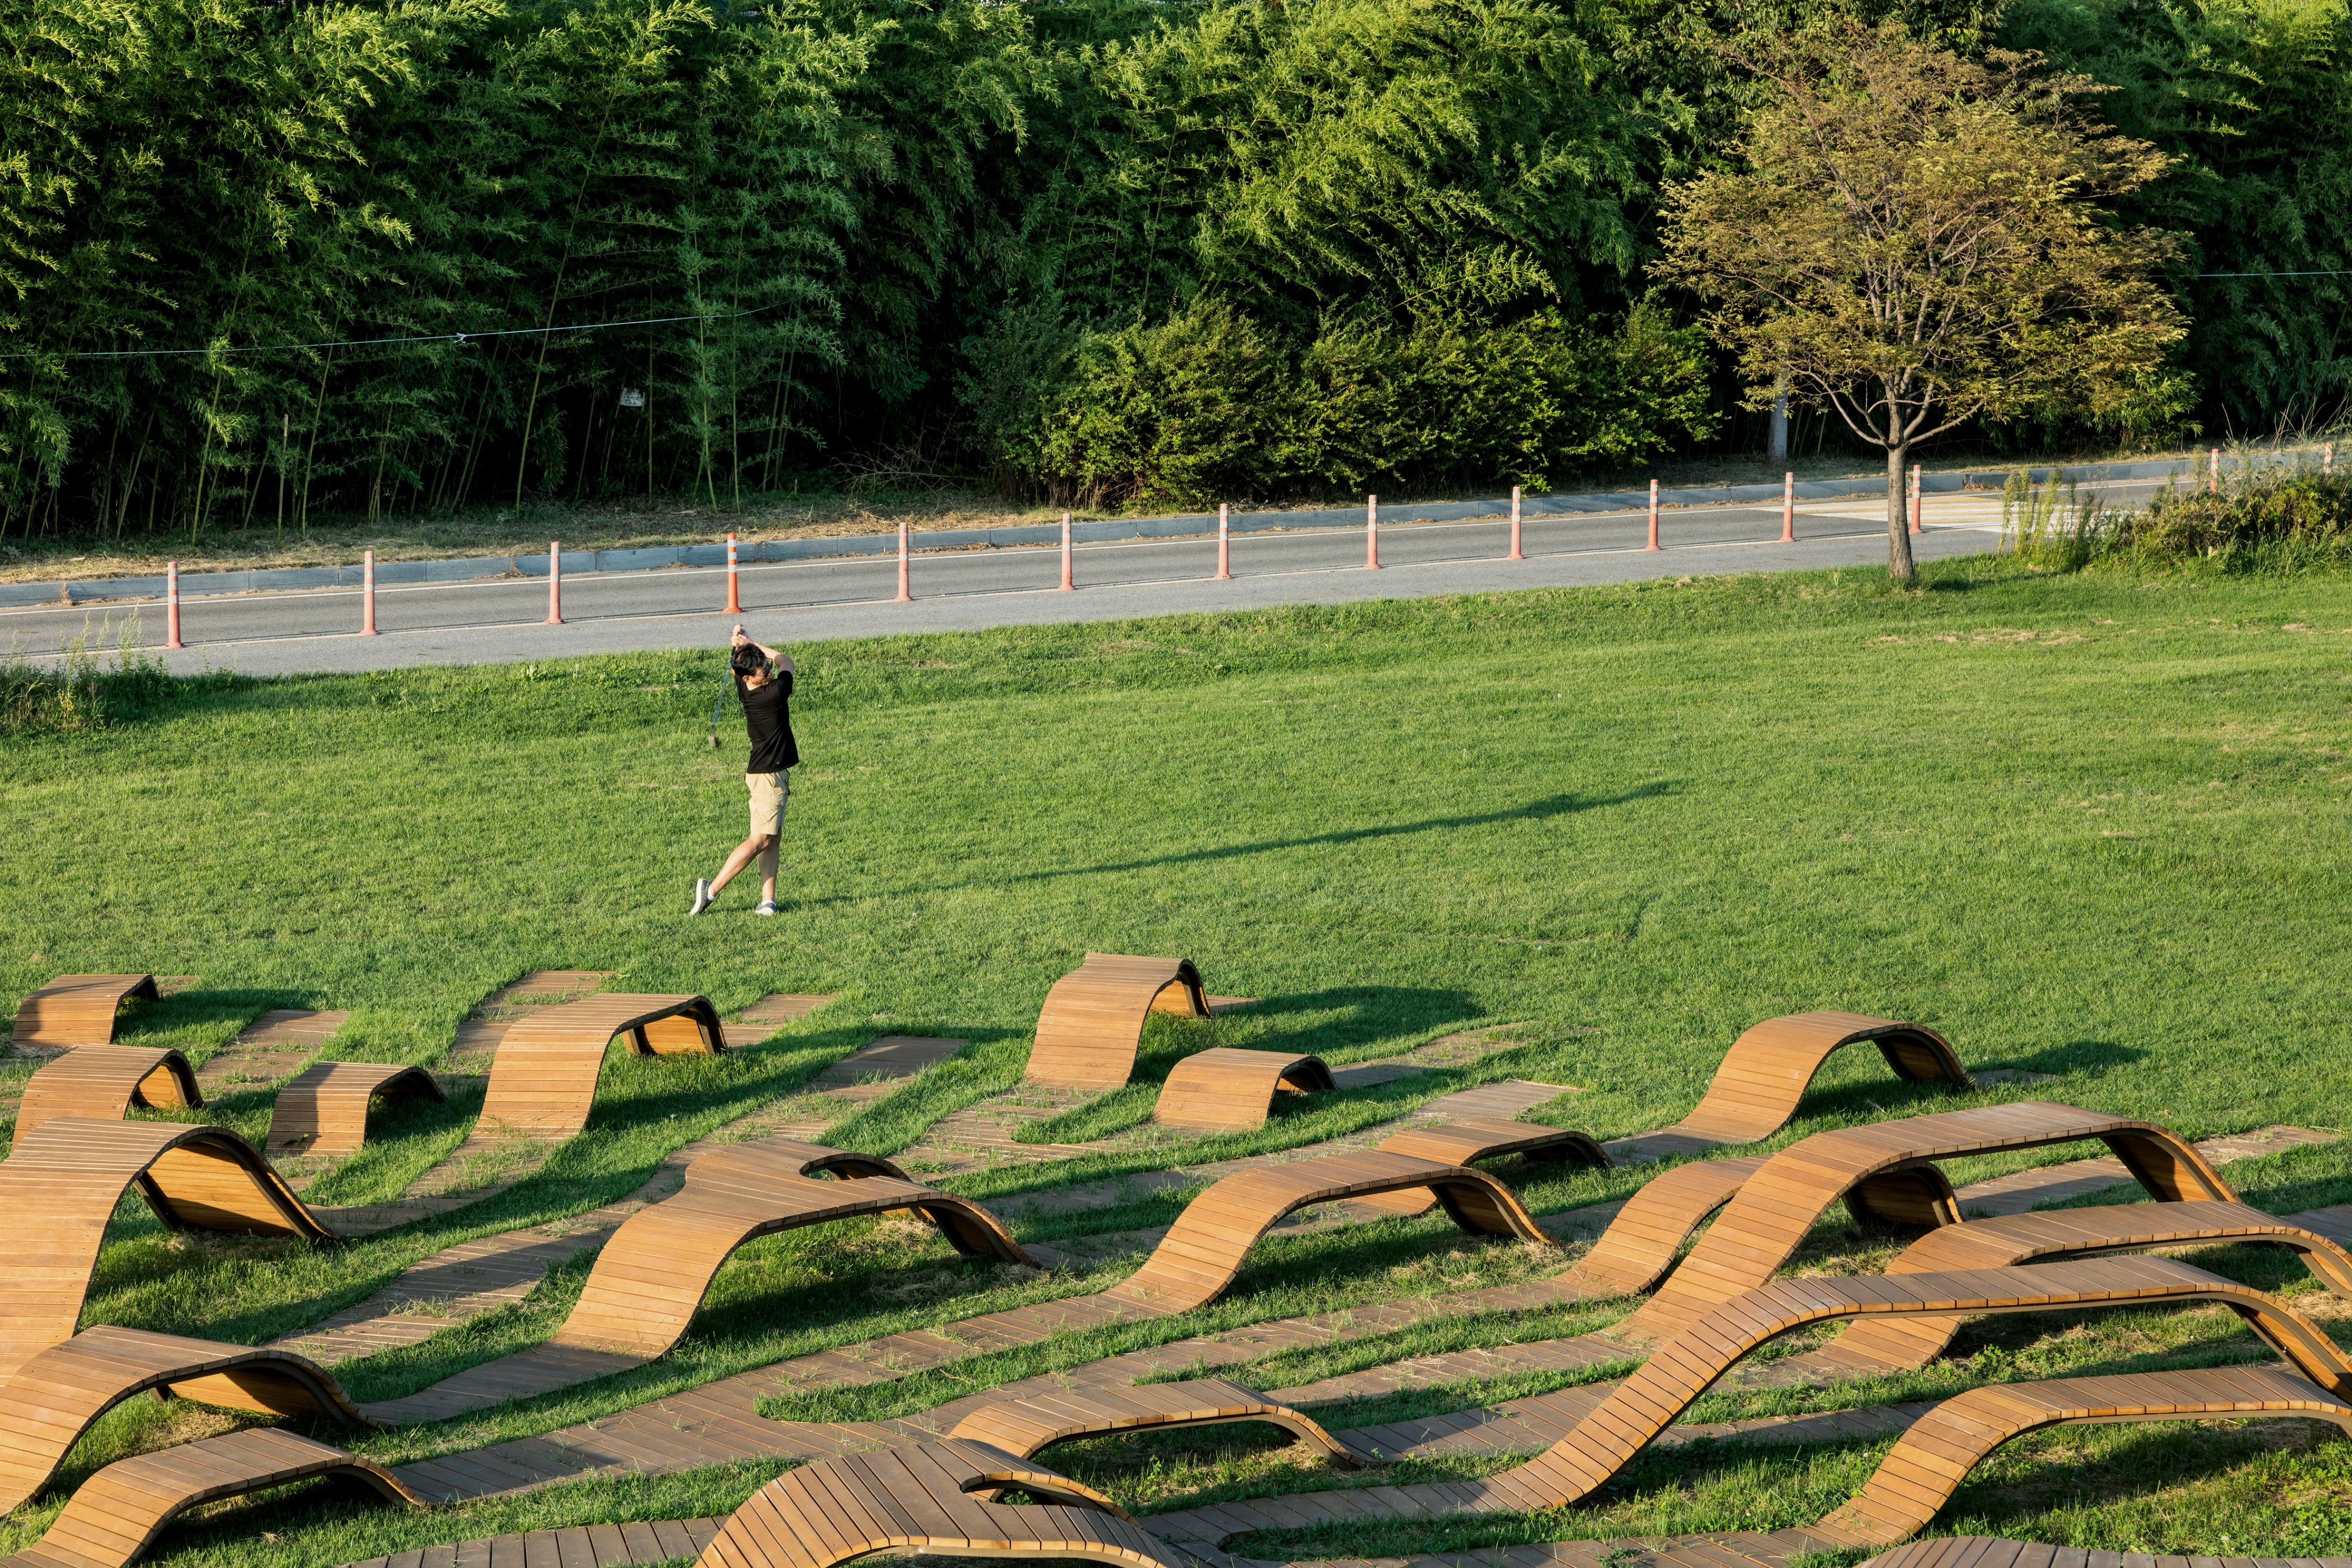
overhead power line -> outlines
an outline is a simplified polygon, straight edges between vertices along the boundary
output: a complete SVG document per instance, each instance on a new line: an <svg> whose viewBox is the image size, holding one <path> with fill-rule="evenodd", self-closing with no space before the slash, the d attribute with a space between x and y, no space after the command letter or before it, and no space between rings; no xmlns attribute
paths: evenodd
<svg viewBox="0 0 2352 1568"><path fill-rule="evenodd" d="M772 305L740 311L617 321L566 325L350 340L324 341L289 344L71 352L54 356L65 360L100 360L139 357L191 357L215 354L253 354L357 347L439 343L462 344L475 340L522 335L550 335L631 327L741 319L776 308ZM37 353L0 353L0 362L47 357Z"/></svg>

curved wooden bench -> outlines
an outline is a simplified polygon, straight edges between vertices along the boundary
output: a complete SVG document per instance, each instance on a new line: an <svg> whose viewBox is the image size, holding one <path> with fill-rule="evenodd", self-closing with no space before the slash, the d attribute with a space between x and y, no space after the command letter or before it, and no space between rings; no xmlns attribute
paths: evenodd
<svg viewBox="0 0 2352 1568"><path fill-rule="evenodd" d="M530 1016L509 1026L497 1051L477 1132L483 1135L554 1139L571 1138L586 1127L607 1047L617 1037L626 1037L635 1055L716 1053L725 1050L720 1021L709 998L699 995L603 994L531 1010Z"/></svg>
<svg viewBox="0 0 2352 1568"><path fill-rule="evenodd" d="M2297 1250L2305 1265L2336 1295L2352 1295L2352 1253L2327 1237L2238 1202L2192 1202L2123 1205L2041 1212L1969 1222L1939 1229L1918 1240L1887 1266L1890 1275L2008 1267L2052 1257L2089 1257L2148 1247L2240 1241L2273 1243ZM1922 1367L1946 1351L1960 1327L1958 1319L1911 1318L1858 1324L1806 1359L1843 1375L1864 1375Z"/></svg>
<svg viewBox="0 0 2352 1568"><path fill-rule="evenodd" d="M26 1568L127 1568L181 1512L200 1504L317 1476L343 1476L364 1483L388 1500L421 1508L428 1505L391 1471L369 1460L279 1428L255 1428L133 1457L105 1467L83 1483L43 1536L11 1560Z"/></svg>
<svg viewBox="0 0 2352 1568"><path fill-rule="evenodd" d="M1714 1225L1654 1297L1612 1331L1636 1341L1671 1336L1715 1307L1764 1283L1790 1257L1830 1206L1867 1180L1919 1181L1917 1168L1944 1158L2093 1139L2102 1140L2150 1194L2161 1200L2234 1200L2235 1195L2206 1161L2183 1141L2156 1124L2045 1102L2021 1102L2000 1107L1946 1112L1818 1133L1775 1154L1740 1186ZM1938 1175L1926 1191L1949 1191Z"/></svg>
<svg viewBox="0 0 2352 1568"><path fill-rule="evenodd" d="M940 1554L1066 1558L1145 1568L1192 1568L1189 1559L1150 1536L1103 1494L1028 1460L979 1443L951 1439L811 1463L779 1476L741 1506L698 1561L697 1568L830 1568L877 1551L915 1549ZM971 1495L1015 1488L1048 1502L1012 1506Z"/></svg>
<svg viewBox="0 0 2352 1568"><path fill-rule="evenodd" d="M1885 1546L1902 1541L1930 1522L1973 1468L2004 1443L2031 1431L2063 1425L2294 1415L2331 1422L2352 1435L2352 1405L2292 1373L2269 1367L2242 1367L1998 1384L1975 1388L1938 1403L1906 1431L1858 1496L1809 1530L1839 1548Z"/></svg>
<svg viewBox="0 0 2352 1568"><path fill-rule="evenodd" d="M276 1097L264 1147L272 1154L342 1155L356 1153L363 1145L370 1106L378 1099L446 1099L437 1080L423 1068L404 1065L337 1061L314 1064L286 1085Z"/></svg>
<svg viewBox="0 0 2352 1568"><path fill-rule="evenodd" d="M40 1352L23 1363L0 1391L0 1513L6 1513L38 1492L73 1446L104 1413L140 1393L156 1389L202 1404L262 1414L322 1415L357 1426L369 1425L332 1376L309 1359L280 1350L229 1344L101 1325Z"/></svg>
<svg viewBox="0 0 2352 1568"><path fill-rule="evenodd" d="M1154 1122L1203 1133L1242 1131L1264 1125L1276 1096L1285 1092L1306 1094L1336 1089L1330 1070L1319 1057L1216 1047L1181 1059L1171 1072L1158 1097L1153 1117Z"/></svg>
<svg viewBox="0 0 2352 1568"><path fill-rule="evenodd" d="M1750 1143L1774 1133L1794 1115L1808 1087L1828 1058L1842 1047L1867 1040L1876 1045L1892 1070L1906 1082L1947 1081L1965 1089L1974 1083L1950 1046L1937 1032L1911 1023L1823 1009L1766 1020L1742 1032L1724 1058L1697 1107L1665 1133L1714 1143Z"/></svg>
<svg viewBox="0 0 2352 1568"><path fill-rule="evenodd" d="M228 1128L60 1117L20 1138L0 1169L0 1377L6 1377L34 1353L72 1338L107 1226L125 1189L134 1184L166 1226L297 1237L320 1244L332 1239L258 1151Z"/></svg>
<svg viewBox="0 0 2352 1568"><path fill-rule="evenodd" d="M1248 1169L1223 1178L1190 1204L1138 1272L1099 1297L1167 1316L1214 1300L1233 1281L1253 1245L1286 1215L1310 1205L1409 1188L1429 1188L1456 1224L1472 1234L1511 1236L1545 1246L1554 1245L1508 1187L1486 1173L1397 1153L1365 1152Z"/></svg>
<svg viewBox="0 0 2352 1568"><path fill-rule="evenodd" d="M46 1121L62 1116L121 1120L131 1108L200 1108L204 1102L193 1068L179 1049L91 1045L74 1048L36 1071L27 1082L18 1110L16 1134L19 1139Z"/></svg>
<svg viewBox="0 0 2352 1568"><path fill-rule="evenodd" d="M1210 1009L1200 974L1190 959L1087 953L1080 966L1051 987L1040 1014L1024 1080L1047 1087L1107 1090L1125 1085L1132 1072L1145 1016L1153 1010L1190 1017L1207 1017Z"/></svg>
<svg viewBox="0 0 2352 1568"><path fill-rule="evenodd" d="M1690 1162L1668 1170L1635 1191L1590 1251L1559 1279L1573 1281L1597 1296L1636 1294L1654 1288L1674 1266L1682 1244L1771 1161L1771 1155ZM1922 1228L1958 1222L1957 1203L1942 1173L1933 1165L1865 1177L1843 1195L1856 1219L1874 1228Z"/></svg>
<svg viewBox="0 0 2352 1568"><path fill-rule="evenodd" d="M904 1183L912 1181L902 1169L887 1158L841 1150L781 1136L723 1146L694 1158L684 1169L687 1185L696 1185L698 1171L705 1179L733 1174L743 1168L744 1161L728 1159L739 1151L759 1151L756 1155L747 1154L743 1159L756 1162L759 1170L799 1176L832 1175L845 1180L882 1177Z"/></svg>
<svg viewBox="0 0 2352 1568"><path fill-rule="evenodd" d="M2119 1258L1938 1274L1783 1279L1748 1292L1706 1313L1615 1387L1561 1439L1528 1463L1484 1479L1447 1483L1460 1511L1532 1512L1570 1506L1593 1496L1736 1363L1761 1345L1793 1330L1832 1321L1897 1315L2042 1312L2193 1301L2218 1302L2237 1315L2298 1374L2339 1400L2352 1396L2352 1362L2317 1326L2267 1294L2178 1261L2155 1258ZM1301 1515L1314 1515L1304 1496L1294 1500Z"/></svg>
<svg viewBox="0 0 2352 1568"><path fill-rule="evenodd" d="M1066 1395L989 1405L964 1416L949 1434L950 1438L981 1442L1023 1458L1031 1458L1052 1444L1075 1437L1118 1432L1252 1421L1267 1423L1321 1450L1334 1463L1345 1468L1360 1468L1369 1461L1334 1437L1311 1417L1271 1401L1260 1393L1223 1380L1203 1379L1169 1384L1088 1389Z"/></svg>
<svg viewBox="0 0 2352 1568"><path fill-rule="evenodd" d="M120 1005L133 998L159 999L159 989L152 974L61 974L23 1000L15 1019L12 1037L16 1047L66 1047L112 1043Z"/></svg>
<svg viewBox="0 0 2352 1568"><path fill-rule="evenodd" d="M1584 1132L1497 1118L1463 1120L1407 1129L1382 1141L1377 1147L1381 1152L1403 1153L1445 1164L1461 1165L1517 1155L1546 1163L1574 1163L1606 1169L1613 1163L1599 1143ZM1419 1215L1436 1205L1434 1195L1409 1191L1373 1195L1359 1201L1365 1206L1403 1215Z"/></svg>

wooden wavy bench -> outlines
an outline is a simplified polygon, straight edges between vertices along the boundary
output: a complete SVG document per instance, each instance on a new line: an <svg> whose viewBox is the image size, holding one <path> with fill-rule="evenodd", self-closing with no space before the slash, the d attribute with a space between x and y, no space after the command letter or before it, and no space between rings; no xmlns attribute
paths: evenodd
<svg viewBox="0 0 2352 1568"><path fill-rule="evenodd" d="M707 996L600 994L531 1010L530 1016L509 1025L497 1049L478 1126L483 1132L506 1137L567 1139L585 1129L608 1045L624 1036L637 1055L713 1054L725 1050L721 1023Z"/></svg>
<svg viewBox="0 0 2352 1568"><path fill-rule="evenodd" d="M1829 1056L1847 1045L1868 1041L1877 1046L1890 1068L1906 1082L1945 1081L1965 1089L1974 1084L1951 1047L1936 1031L1909 1023L1832 1010L1823 1010L1768 1019L1744 1031L1729 1049L1698 1105L1683 1121L1658 1136L1676 1136L1703 1145L1752 1142L1774 1133L1794 1115L1805 1091Z"/></svg>
<svg viewBox="0 0 2352 1568"><path fill-rule="evenodd" d="M1041 1011L1024 1079L1045 1087L1107 1090L1123 1086L1131 1075L1146 1014L1155 1011L1190 1017L1207 1017L1211 1012L1200 974L1190 959L1088 953L1080 966L1053 984Z"/></svg>
<svg viewBox="0 0 2352 1568"><path fill-rule="evenodd" d="M337 1061L314 1064L287 1084L277 1095L264 1146L275 1155L346 1155L358 1152L364 1143L369 1110L379 1100L446 1100L438 1081L423 1068L404 1065Z"/></svg>
<svg viewBox="0 0 2352 1568"><path fill-rule="evenodd" d="M1099 1298L1165 1316L1204 1305L1223 1292L1237 1275L1250 1248L1283 1216L1311 1205L1410 1188L1430 1189L1457 1225L1471 1234L1509 1236L1547 1247L1554 1245L1508 1187L1486 1173L1403 1154L1370 1152L1254 1168L1225 1176L1191 1202L1139 1271Z"/></svg>
<svg viewBox="0 0 2352 1568"><path fill-rule="evenodd" d="M1223 1380L1204 1379L1168 1384L1085 1389L1066 1395L989 1405L964 1416L948 1436L978 1442L1027 1459L1053 1444L1082 1436L1241 1422L1264 1422L1289 1433L1295 1440L1318 1447L1333 1463L1344 1468L1361 1468L1369 1460L1337 1439L1309 1416L1271 1401L1258 1392Z"/></svg>
<svg viewBox="0 0 2352 1568"><path fill-rule="evenodd" d="M305 1357L279 1350L230 1344L100 1325L32 1355L0 1389L0 1515L13 1510L42 1489L73 1445L109 1410L141 1393L157 1389L197 1403L260 1414L324 1416L355 1426L369 1425L332 1376Z"/></svg>
<svg viewBox="0 0 2352 1568"><path fill-rule="evenodd" d="M780 1135L727 1146L694 1159L686 1165L685 1180L689 1186L696 1183L698 1169L708 1178L732 1172L736 1167L727 1161L709 1163L737 1149L758 1150L762 1168L780 1163L786 1168L784 1173L803 1176L833 1175L847 1181L878 1176L904 1183L912 1181L903 1169L885 1157L839 1150Z"/></svg>
<svg viewBox="0 0 2352 1568"><path fill-rule="evenodd" d="M680 1193L630 1215L599 1253L578 1301L559 1330L543 1343L462 1372L415 1394L364 1406L370 1418L394 1425L436 1420L625 1371L665 1354L684 1336L720 1267L735 1250L761 1237L844 1219L908 1210L935 1225L960 1253L1035 1266L993 1214L971 1200L886 1175L869 1173L847 1180L816 1180L801 1173L839 1160L873 1160L782 1138L726 1146L693 1160Z"/></svg>
<svg viewBox="0 0 2352 1568"><path fill-rule="evenodd" d="M1284 1092L1305 1094L1336 1089L1330 1070L1319 1057L1216 1047L1184 1058L1174 1066L1161 1089L1152 1116L1155 1122L1192 1131L1213 1132L1242 1131L1264 1125L1276 1097Z"/></svg>
<svg viewBox="0 0 2352 1568"><path fill-rule="evenodd" d="M16 1047L64 1047L112 1044L117 1016L121 1004L133 998L158 999L161 993L152 974L76 974L58 976L23 1000L15 1019L12 1037Z"/></svg>
<svg viewBox="0 0 2352 1568"><path fill-rule="evenodd" d="M2352 1405L2293 1373L2271 1367L2242 1367L1998 1384L1975 1388L1940 1402L1906 1430L1857 1497L1809 1529L1832 1547L1884 1546L1898 1542L1929 1523L1975 1466L2003 1444L2028 1432L2060 1425L2251 1417L2300 1416L2330 1422L2352 1435Z"/></svg>
<svg viewBox="0 0 2352 1568"><path fill-rule="evenodd" d="M332 1239L259 1152L229 1128L59 1117L20 1138L0 1168L0 1379L42 1350L72 1338L106 1228L126 1188L134 1184L168 1227L293 1237L321 1245Z"/></svg>
<svg viewBox="0 0 2352 1568"><path fill-rule="evenodd" d="M393 1473L377 1463L278 1428L255 1428L145 1454L110 1464L82 1483L43 1536L10 1560L25 1568L127 1568L173 1520L191 1507L312 1477L339 1476L359 1480L390 1501L421 1508L428 1505Z"/></svg>
<svg viewBox="0 0 2352 1568"><path fill-rule="evenodd" d="M1517 1156L1549 1164L1575 1163L1608 1169L1613 1163L1605 1150L1587 1133L1498 1118L1469 1119L1411 1128L1384 1139L1377 1147L1381 1152L1402 1153L1452 1165L1471 1165L1480 1161ZM1408 1190L1373 1195L1358 1201L1365 1206L1403 1215L1419 1215L1436 1205L1433 1194Z"/></svg>
<svg viewBox="0 0 2352 1568"><path fill-rule="evenodd" d="M2117 1258L1938 1274L1784 1279L1753 1289L1711 1310L1650 1357L1549 1449L1526 1464L1484 1479L1403 1489L1411 1501L1439 1512L1533 1512L1573 1505L1594 1495L1737 1363L1766 1342L1795 1329L1846 1319L1916 1314L2024 1313L2199 1301L2217 1302L2231 1311L2288 1363L2289 1370L2338 1399L2352 1397L2352 1362L2321 1329L2272 1296L2175 1260L2155 1258ZM1299 1495L1278 1500L1302 1522L1345 1515L1347 1493Z"/></svg>
<svg viewBox="0 0 2352 1568"><path fill-rule="evenodd" d="M2241 1242L2270 1243L2292 1248L2333 1293L2352 1296L2352 1252L2327 1237L2238 1202L2189 1202L2107 1205L2042 1212L1968 1222L1937 1230L1918 1240L1887 1266L1890 1275L2015 1266L2053 1257L2090 1257L2149 1247ZM1804 1359L1842 1376L1868 1375L1922 1367L1947 1350L1961 1325L1958 1319L1909 1318L1859 1324Z"/></svg>
<svg viewBox="0 0 2352 1568"><path fill-rule="evenodd" d="M828 1568L889 1548L959 1555L1066 1558L1144 1568L1194 1568L1189 1559L1150 1536L1104 1494L1020 1457L979 1443L952 1439L807 1464L775 1479L739 1509L698 1561L697 1568ZM984 1500L973 1492L1000 1493L1011 1487L1045 1500L1025 1506Z"/></svg>
<svg viewBox="0 0 2352 1568"><path fill-rule="evenodd" d="M121 1120L131 1108L200 1108L204 1102L194 1070L178 1049L98 1045L79 1046L36 1071L26 1084L17 1113L16 1136L20 1138L46 1121L62 1116Z"/></svg>
<svg viewBox="0 0 2352 1568"><path fill-rule="evenodd" d="M1672 1336L1711 1309L1769 1280L1832 1205L1874 1178L1883 1194L1912 1183L1924 1214L1948 1201L1949 1186L1931 1163L1963 1155L2095 1139L2104 1142L2148 1192L2161 1201L2233 1200L2236 1196L2195 1149L2157 1124L2046 1102L2021 1102L2000 1107L1945 1112L1819 1133L1783 1150L1742 1182L1714 1224L1653 1298L1612 1331L1634 1342ZM1880 1206L1895 1207L1895 1196L1882 1195Z"/></svg>

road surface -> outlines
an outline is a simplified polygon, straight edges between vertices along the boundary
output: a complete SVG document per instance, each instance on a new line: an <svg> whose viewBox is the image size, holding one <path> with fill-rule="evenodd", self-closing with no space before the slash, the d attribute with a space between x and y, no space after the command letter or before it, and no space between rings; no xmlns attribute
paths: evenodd
<svg viewBox="0 0 2352 1568"><path fill-rule="evenodd" d="M1529 517L1523 525L1524 561L1509 562L1507 518L1382 526L1380 571L1367 571L1361 528L1234 534L1231 581L1215 580L1215 536L1082 544L1075 552L1076 592L1060 592L1058 547L938 552L913 557L914 602L898 604L896 557L869 555L746 565L740 575L746 622L767 643L1433 595L1727 574L1883 564L1886 552L1880 498L1800 502L1794 544L1781 544L1779 504L1669 509L1662 513L1662 551L1647 552L1644 512ZM594 573L564 580L562 626L548 626L545 580L517 577L378 588L378 637L359 637L360 594L351 587L184 598L183 648L164 655L175 673L219 668L259 675L505 661L717 644L726 636L724 570L675 568L642 573ZM127 616L137 616L138 639L152 647L163 640L163 604L141 598L0 611L0 648L41 661L59 658L75 638L116 642ZM1991 550L2001 528L1998 497L1930 494L1914 554L1927 561ZM2108 487L2109 503L2144 500L2162 481Z"/></svg>

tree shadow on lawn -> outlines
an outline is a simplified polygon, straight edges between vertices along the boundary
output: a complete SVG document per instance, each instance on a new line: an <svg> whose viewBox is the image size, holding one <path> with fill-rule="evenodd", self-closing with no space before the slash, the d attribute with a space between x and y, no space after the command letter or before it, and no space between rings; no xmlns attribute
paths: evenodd
<svg viewBox="0 0 2352 1568"><path fill-rule="evenodd" d="M997 886L1199 864L1307 847L1348 846L1382 838L1548 819L1673 795L1678 781L1656 781L1606 796L1556 795L1509 808L1479 814L1423 819L1419 821L1338 829L1307 836L1181 851L1161 856L989 878L984 885ZM975 881L934 884L925 889L901 889L900 893L950 891L984 884Z"/></svg>
<svg viewBox="0 0 2352 1568"><path fill-rule="evenodd" d="M2148 1053L2143 1049L2103 1040L2076 1040L2049 1047L2028 1056L2010 1056L1995 1061L1970 1065L1972 1072L2011 1069L2050 1075L2055 1077L2076 1076L2095 1079L2111 1070L2143 1061Z"/></svg>
<svg viewBox="0 0 2352 1568"><path fill-rule="evenodd" d="M232 1025L229 1040L266 1012L274 1009L319 1010L316 992L289 988L251 988L224 989L192 987L155 1001L133 1001L117 1021L116 1042L122 1045L166 1044L224 1023Z"/></svg>

